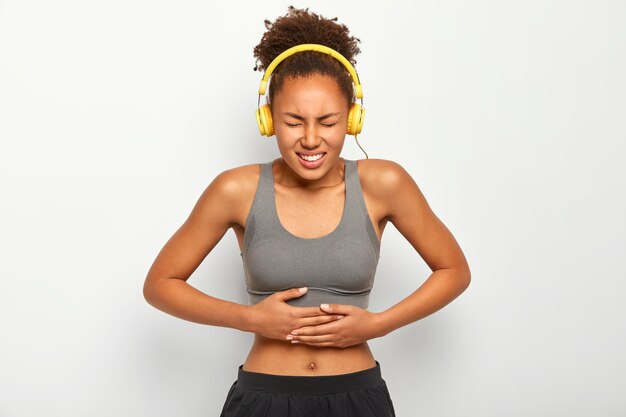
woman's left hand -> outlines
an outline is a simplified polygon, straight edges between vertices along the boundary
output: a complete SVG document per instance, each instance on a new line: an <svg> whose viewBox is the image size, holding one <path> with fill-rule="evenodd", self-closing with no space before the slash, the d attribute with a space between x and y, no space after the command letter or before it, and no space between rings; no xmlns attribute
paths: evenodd
<svg viewBox="0 0 626 417"><path fill-rule="evenodd" d="M383 335L379 324L380 313L374 313L356 306L343 304L328 304L328 308L325 308L326 304L322 304L320 307L322 311L333 315L342 316L336 320L328 323L312 326L306 326L292 330L291 334L287 335L286 339L294 343L306 344L314 346L327 346L343 348L361 343L366 341Z"/></svg>

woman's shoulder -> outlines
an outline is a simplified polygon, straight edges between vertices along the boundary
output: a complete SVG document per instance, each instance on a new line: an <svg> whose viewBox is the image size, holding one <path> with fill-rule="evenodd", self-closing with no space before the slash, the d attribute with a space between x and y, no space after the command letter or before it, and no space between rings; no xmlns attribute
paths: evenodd
<svg viewBox="0 0 626 417"><path fill-rule="evenodd" d="M220 205L223 209L228 211L231 218L231 223L244 224L247 213L243 209L251 206L258 185L262 163L252 163L226 169L218 173L207 188L213 190L210 195L222 202Z"/></svg>
<svg viewBox="0 0 626 417"><path fill-rule="evenodd" d="M356 161L359 175L362 187L366 190L373 193L384 193L396 190L408 181L414 182L410 175L402 165L392 160L370 158Z"/></svg>
<svg viewBox="0 0 626 417"><path fill-rule="evenodd" d="M233 198L241 198L243 193L244 194L252 189L256 189L259 180L261 163L252 163L226 169L220 172L213 181L221 190L224 193L229 195Z"/></svg>
<svg viewBox="0 0 626 417"><path fill-rule="evenodd" d="M260 172L260 166L263 163L252 163L228 168L219 173L218 176L222 177L227 178L232 181L244 181L249 180L251 176L258 176Z"/></svg>

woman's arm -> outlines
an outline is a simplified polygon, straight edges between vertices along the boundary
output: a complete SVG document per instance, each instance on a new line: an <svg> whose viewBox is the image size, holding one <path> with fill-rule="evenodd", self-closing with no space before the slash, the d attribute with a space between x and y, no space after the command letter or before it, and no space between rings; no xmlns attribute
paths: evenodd
<svg viewBox="0 0 626 417"><path fill-rule="evenodd" d="M154 261L144 282L143 293L147 302L156 308L174 316L197 323L234 328L245 331L249 330L247 306L212 297L189 285L186 281L234 223L236 219L237 209L241 203L242 189L241 174L234 169L222 172L209 185L202 194L185 222L166 243Z"/></svg>
<svg viewBox="0 0 626 417"><path fill-rule="evenodd" d="M284 340L284 335L294 328L307 325L318 325L337 320L336 315L326 313L318 307L295 307L287 304L286 300L304 295L295 288L275 293L255 305L243 305L210 296L189 285L186 281L204 259L232 226L244 222L239 218L247 218L248 210L244 215L243 210L250 205L258 183L259 167L257 163L255 167L248 166L226 171L217 176L200 197L188 218L163 247L150 268L143 287L144 297L152 306L169 314L195 323L226 327L260 334L266 337ZM255 175L249 174L252 170L257 170Z"/></svg>
<svg viewBox="0 0 626 417"><path fill-rule="evenodd" d="M423 284L407 297L390 308L378 314L377 327L381 336L403 326L423 318L441 309L461 294L470 285L471 275L467 261L459 245L450 231L433 212L416 183L403 167L392 161L380 160L377 179L378 184L373 185L383 200L387 202L387 217L421 256L433 272Z"/></svg>

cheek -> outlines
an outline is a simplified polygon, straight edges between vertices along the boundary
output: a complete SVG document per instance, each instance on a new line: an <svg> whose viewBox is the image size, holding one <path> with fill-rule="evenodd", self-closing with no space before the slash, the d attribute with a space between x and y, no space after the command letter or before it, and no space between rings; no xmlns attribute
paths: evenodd
<svg viewBox="0 0 626 417"><path fill-rule="evenodd" d="M280 150L288 151L294 148L297 144L299 139L300 139L301 135L297 134L291 129L275 129L275 138L277 145Z"/></svg>
<svg viewBox="0 0 626 417"><path fill-rule="evenodd" d="M281 127L275 126L275 136L279 147L288 147L292 146L301 138L303 134L299 129L295 129L287 127Z"/></svg>
<svg viewBox="0 0 626 417"><path fill-rule="evenodd" d="M341 122L336 125L326 130L326 136L329 140L338 141L343 140L347 133L347 122Z"/></svg>

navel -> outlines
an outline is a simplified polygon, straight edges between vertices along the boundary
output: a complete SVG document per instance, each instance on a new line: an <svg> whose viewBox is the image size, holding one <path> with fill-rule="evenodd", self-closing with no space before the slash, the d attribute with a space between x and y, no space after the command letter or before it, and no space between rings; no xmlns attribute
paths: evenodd
<svg viewBox="0 0 626 417"><path fill-rule="evenodd" d="M313 370L317 367L316 366L315 362L311 361L308 366L309 366L310 369Z"/></svg>

